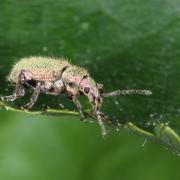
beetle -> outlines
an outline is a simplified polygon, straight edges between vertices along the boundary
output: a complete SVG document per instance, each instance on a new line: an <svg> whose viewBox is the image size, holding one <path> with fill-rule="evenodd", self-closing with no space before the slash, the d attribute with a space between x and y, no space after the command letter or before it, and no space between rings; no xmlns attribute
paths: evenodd
<svg viewBox="0 0 180 180"><path fill-rule="evenodd" d="M20 59L13 67L8 77L8 81L15 84L15 90L13 94L8 96L1 97L1 100L8 101L14 101L14 100L24 96L27 88L33 89L33 93L30 102L20 108L24 110L32 108L41 92L46 94L55 95L59 95L60 93L64 93L74 102L78 109L80 114L81 120L84 121L85 119L85 115L83 109L79 100L78 101L78 96L85 95L88 99L92 107L93 113L97 119L100 127L101 127L102 135L105 136L106 132L105 121L104 116L100 109L102 105L104 97L109 97L114 96L134 94L151 95L151 91L147 90L119 90L108 93L103 93L103 85L96 83L87 70L81 67L70 64L66 59L60 58L43 57L39 56L34 56Z"/></svg>

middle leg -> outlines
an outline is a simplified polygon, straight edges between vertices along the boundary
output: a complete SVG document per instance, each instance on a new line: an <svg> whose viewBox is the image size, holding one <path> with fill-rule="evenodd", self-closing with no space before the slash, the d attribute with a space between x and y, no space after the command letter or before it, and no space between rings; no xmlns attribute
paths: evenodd
<svg viewBox="0 0 180 180"><path fill-rule="evenodd" d="M32 108L32 107L35 103L36 102L39 95L41 91L41 82L38 82L35 88L32 96L30 100L30 102L20 108L23 109L28 109Z"/></svg>
<svg viewBox="0 0 180 180"><path fill-rule="evenodd" d="M85 121L85 117L82 106L81 105L79 101L76 96L72 96L72 99L73 101L76 105L80 113L81 121Z"/></svg>

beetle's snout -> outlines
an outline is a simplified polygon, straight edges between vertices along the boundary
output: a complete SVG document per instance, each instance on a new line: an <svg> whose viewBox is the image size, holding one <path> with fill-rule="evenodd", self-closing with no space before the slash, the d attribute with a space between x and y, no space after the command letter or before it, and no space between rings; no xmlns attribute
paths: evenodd
<svg viewBox="0 0 180 180"><path fill-rule="evenodd" d="M89 94L88 92L87 97L90 99L88 100L94 104L94 105L99 106L101 103L102 105L102 98L98 88L92 87L91 89L90 87Z"/></svg>

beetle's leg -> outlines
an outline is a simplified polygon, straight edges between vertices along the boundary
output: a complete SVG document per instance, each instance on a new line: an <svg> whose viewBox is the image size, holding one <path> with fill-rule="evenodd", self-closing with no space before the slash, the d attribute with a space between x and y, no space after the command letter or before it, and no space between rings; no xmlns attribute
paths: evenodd
<svg viewBox="0 0 180 180"><path fill-rule="evenodd" d="M24 96L25 95L25 91L21 84L17 84L16 86L16 90L15 91L12 95L6 96L1 97L1 100L8 101L13 101L19 98Z"/></svg>
<svg viewBox="0 0 180 180"><path fill-rule="evenodd" d="M81 119L81 121L85 121L85 117L82 106L81 105L79 101L76 96L72 96L72 99L75 104L76 104L77 108L79 111Z"/></svg>
<svg viewBox="0 0 180 180"><path fill-rule="evenodd" d="M1 97L2 100L9 101L13 101L18 98L23 97L25 94L25 90L22 83L21 78L23 76L23 72L22 70L18 77L18 83L16 85L15 91L12 95Z"/></svg>
<svg viewBox="0 0 180 180"><path fill-rule="evenodd" d="M102 117L104 117L103 113L98 110L95 108L94 112L97 118L98 122L99 125L101 129L102 135L104 138L106 136L107 132L104 122L104 118Z"/></svg>
<svg viewBox="0 0 180 180"><path fill-rule="evenodd" d="M101 129L102 136L105 137L107 133L107 131L105 125L105 117L103 113L101 112L100 111L101 103L99 103L99 101L95 99L91 102L91 103L93 110L92 114L97 117L98 123Z"/></svg>
<svg viewBox="0 0 180 180"><path fill-rule="evenodd" d="M22 107L20 108L23 109L28 109L32 108L32 107L35 103L36 102L39 95L41 91L41 84L42 83L38 82L36 87L35 88L32 96L29 103L28 103Z"/></svg>

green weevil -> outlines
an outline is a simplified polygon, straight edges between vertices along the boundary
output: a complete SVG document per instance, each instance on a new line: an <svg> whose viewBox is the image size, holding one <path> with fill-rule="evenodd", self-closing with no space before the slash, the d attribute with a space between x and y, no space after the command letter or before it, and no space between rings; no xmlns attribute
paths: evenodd
<svg viewBox="0 0 180 180"><path fill-rule="evenodd" d="M95 116L96 117L101 128L102 134L104 137L106 134L106 128L104 122L105 121L103 113L100 110L103 102L103 98L106 97L122 95L136 94L151 95L151 91L147 90L119 90L108 93L103 93L103 85L96 83L87 70L81 67L70 64L66 59L60 58L40 57L33 57L23 58L18 61L13 67L7 79L16 86L14 93L12 95L8 96L1 97L2 100L9 101L13 101L18 98L23 97L25 94L26 89L30 88L33 89L33 93L30 102L20 108L22 109L30 109L35 103L38 97L41 92L46 94L55 95L59 95L60 93L64 93L74 102L78 109L80 114L81 120L84 121L85 119L85 115L83 109L79 100L78 101L78 96L83 95L87 96L89 101L92 106L92 111Z"/></svg>

